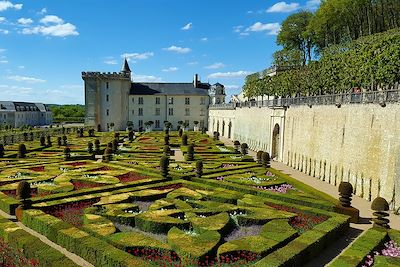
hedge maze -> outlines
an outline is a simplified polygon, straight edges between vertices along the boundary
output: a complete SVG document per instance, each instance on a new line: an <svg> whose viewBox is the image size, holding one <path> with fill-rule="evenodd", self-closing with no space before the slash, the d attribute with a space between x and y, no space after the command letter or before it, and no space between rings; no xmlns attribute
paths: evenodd
<svg viewBox="0 0 400 267"><path fill-rule="evenodd" d="M165 132L134 133L91 133L79 131L68 135L59 142L57 136L50 137L52 145L45 145L40 138L25 142L26 150L25 157L18 158L19 144L5 146L4 157L0 159L0 209L11 215L17 214L23 224L96 266L299 266L324 251L325 247L344 233L349 227L349 217L336 212L338 201L271 168L267 168L250 157L225 146L219 141L197 132L186 132L183 142L178 132L169 132L169 138L165 138ZM73 262L58 252L43 253L47 246L37 246L34 237L13 226L13 222L0 218L0 237L16 249L21 249L25 257L34 260L32 266L74 266ZM16 208L24 201L17 197L16 190L21 180L30 183L31 197L28 205L20 211ZM185 159L177 162L173 152L178 149L184 151ZM376 246L362 255L356 255L361 263ZM354 255L350 253L349 257L339 260L352 262ZM19 240L14 240L15 232L21 232ZM64 153L67 146L70 150L67 158ZM167 161L159 161L162 156L168 157Z"/></svg>

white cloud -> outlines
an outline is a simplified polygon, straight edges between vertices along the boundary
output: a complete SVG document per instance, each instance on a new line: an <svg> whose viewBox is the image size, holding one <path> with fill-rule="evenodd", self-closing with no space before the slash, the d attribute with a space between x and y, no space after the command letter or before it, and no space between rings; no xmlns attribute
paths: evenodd
<svg viewBox="0 0 400 267"><path fill-rule="evenodd" d="M189 62L188 65L193 65L191 66L196 65L198 64L198 61L191 61L193 62Z"/></svg>
<svg viewBox="0 0 400 267"><path fill-rule="evenodd" d="M233 89L238 89L241 87L238 85L224 85L225 89L230 89L235 90Z"/></svg>
<svg viewBox="0 0 400 267"><path fill-rule="evenodd" d="M0 53L7 51L5 50L7 49L0 48Z"/></svg>
<svg viewBox="0 0 400 267"><path fill-rule="evenodd" d="M150 75L136 75L134 74L132 78L134 82L161 82L163 81L162 78Z"/></svg>
<svg viewBox="0 0 400 267"><path fill-rule="evenodd" d="M0 60L0 64L7 64L8 62L8 60Z"/></svg>
<svg viewBox="0 0 400 267"><path fill-rule="evenodd" d="M109 65L116 65L119 63L115 60L117 59L106 59L106 60L102 62Z"/></svg>
<svg viewBox="0 0 400 267"><path fill-rule="evenodd" d="M171 46L167 48L163 48L163 50L173 52L180 54L185 54L191 52L191 49L189 48L179 47L174 45L172 46Z"/></svg>
<svg viewBox="0 0 400 267"><path fill-rule="evenodd" d="M25 69L25 66L21 65L17 67L20 69Z"/></svg>
<svg viewBox="0 0 400 267"><path fill-rule="evenodd" d="M6 22L8 20L4 17L0 17L0 23Z"/></svg>
<svg viewBox="0 0 400 267"><path fill-rule="evenodd" d="M7 79L19 82L34 83L43 83L47 81L45 80L31 77L21 76L16 75L14 76L8 76Z"/></svg>
<svg viewBox="0 0 400 267"><path fill-rule="evenodd" d="M145 52L143 53L125 53L121 55L121 58L126 58L128 61L133 60L144 60L149 58L150 57L154 56L154 53L152 52Z"/></svg>
<svg viewBox="0 0 400 267"><path fill-rule="evenodd" d="M14 8L14 9L18 10L22 9L23 4L13 4L12 2L8 1L0 1L0 11L2 11L6 10L10 8Z"/></svg>
<svg viewBox="0 0 400 267"><path fill-rule="evenodd" d="M252 25L246 29L247 32L251 31L252 32L261 32L265 31L270 35L276 35L279 33L281 26L279 23L268 23L264 24L260 22L256 22L256 23Z"/></svg>
<svg viewBox="0 0 400 267"><path fill-rule="evenodd" d="M180 29L182 30L186 30L184 31L189 30L193 27L193 26L192 22L191 22L187 24Z"/></svg>
<svg viewBox="0 0 400 267"><path fill-rule="evenodd" d="M60 88L63 89L82 89L83 87L83 85L77 85L71 84L73 85L69 84L66 84L68 85L61 85Z"/></svg>
<svg viewBox="0 0 400 267"><path fill-rule="evenodd" d="M220 62L216 62L218 63L215 63L205 67L207 69L217 69L225 67L226 65Z"/></svg>
<svg viewBox="0 0 400 267"><path fill-rule="evenodd" d="M292 12L300 8L300 4L295 2L291 3L287 3L283 1L275 4L266 10L267 13L283 13Z"/></svg>
<svg viewBox="0 0 400 267"><path fill-rule="evenodd" d="M65 21L57 16L53 15L47 15L39 21L44 24L63 24L64 22Z"/></svg>
<svg viewBox="0 0 400 267"><path fill-rule="evenodd" d="M240 70L242 71L230 72L221 72L213 73L209 75L208 74L208 78L242 78L252 73L253 72L248 71L244 71Z"/></svg>
<svg viewBox="0 0 400 267"><path fill-rule="evenodd" d="M70 23L66 23L64 24L60 24L49 26L38 26L30 28L25 28L22 30L22 34L41 34L45 36L53 36L58 37L75 36L80 34L76 31L76 26Z"/></svg>
<svg viewBox="0 0 400 267"><path fill-rule="evenodd" d="M233 27L233 31L236 33L240 33L244 27L245 26L240 25L238 26Z"/></svg>
<svg viewBox="0 0 400 267"><path fill-rule="evenodd" d="M199 39L204 42L208 41L208 38L206 37L202 37L204 38Z"/></svg>
<svg viewBox="0 0 400 267"><path fill-rule="evenodd" d="M165 72L174 72L178 70L178 68L176 67L168 67L170 68L166 68L161 71Z"/></svg>
<svg viewBox="0 0 400 267"><path fill-rule="evenodd" d="M310 0L306 2L306 9L314 10L318 8L321 3L321 0Z"/></svg>
<svg viewBox="0 0 400 267"><path fill-rule="evenodd" d="M24 25L28 25L33 23L33 20L30 18L21 18L17 20L18 23Z"/></svg>
<svg viewBox="0 0 400 267"><path fill-rule="evenodd" d="M1 29L0 28L0 33L5 34L9 34L9 30Z"/></svg>
<svg viewBox="0 0 400 267"><path fill-rule="evenodd" d="M39 15L42 15L47 13L47 8L42 8L41 11L38 12Z"/></svg>

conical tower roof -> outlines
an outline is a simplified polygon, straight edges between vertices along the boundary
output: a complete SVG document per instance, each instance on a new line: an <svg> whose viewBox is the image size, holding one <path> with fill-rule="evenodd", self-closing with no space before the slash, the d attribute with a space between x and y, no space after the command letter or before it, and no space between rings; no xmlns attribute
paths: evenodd
<svg viewBox="0 0 400 267"><path fill-rule="evenodd" d="M122 72L127 72L125 73L129 72L130 74L131 70L128 63L127 59L125 57L124 64L122 70Z"/></svg>

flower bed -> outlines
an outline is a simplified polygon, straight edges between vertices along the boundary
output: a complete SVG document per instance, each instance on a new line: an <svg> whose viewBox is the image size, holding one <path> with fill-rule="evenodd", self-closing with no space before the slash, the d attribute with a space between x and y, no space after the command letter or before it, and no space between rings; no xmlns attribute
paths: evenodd
<svg viewBox="0 0 400 267"><path fill-rule="evenodd" d="M400 248L397 243L391 240L389 241L384 243L383 248L377 251L375 251L368 255L363 265L363 267L374 266L376 256L381 256L389 258L400 258Z"/></svg>
<svg viewBox="0 0 400 267"><path fill-rule="evenodd" d="M148 178L150 177L133 172L129 172L127 173L122 175L116 176L120 181L122 183L124 183L136 181Z"/></svg>
<svg viewBox="0 0 400 267"><path fill-rule="evenodd" d="M76 202L77 203L72 203L61 205L54 206L50 207L47 207L43 210L47 213L75 226L79 228L83 226L83 220L84 210L100 200L100 198L96 198L98 199Z"/></svg>
<svg viewBox="0 0 400 267"><path fill-rule="evenodd" d="M74 190L79 190L89 188L93 188L102 186L107 185L102 183L97 183L85 181L81 181L73 180L70 182L73 184L74 188Z"/></svg>
<svg viewBox="0 0 400 267"><path fill-rule="evenodd" d="M6 242L2 239L0 239L0 266L9 267L30 267L39 266L39 262L37 260L33 259L29 259L24 256L22 251L21 249L17 249L13 247L7 242Z"/></svg>
<svg viewBox="0 0 400 267"><path fill-rule="evenodd" d="M300 233L303 233L313 228L317 225L327 220L328 218L327 216L319 215L314 215L301 212L295 208L276 204L271 203L267 203L267 205L276 209L279 210L285 211L298 214L297 215L297 216L289 220L289 224Z"/></svg>

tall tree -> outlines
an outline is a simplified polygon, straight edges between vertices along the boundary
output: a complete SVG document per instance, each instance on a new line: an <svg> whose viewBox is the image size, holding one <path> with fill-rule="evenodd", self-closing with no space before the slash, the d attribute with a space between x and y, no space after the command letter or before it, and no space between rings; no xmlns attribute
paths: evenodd
<svg viewBox="0 0 400 267"><path fill-rule="evenodd" d="M283 23L280 31L277 37L277 44L282 45L284 49L293 50L297 50L301 52L302 58L302 64L306 65L307 61L311 61L313 44L312 32L308 30L308 26L313 16L312 12L306 11L301 11L289 16Z"/></svg>

